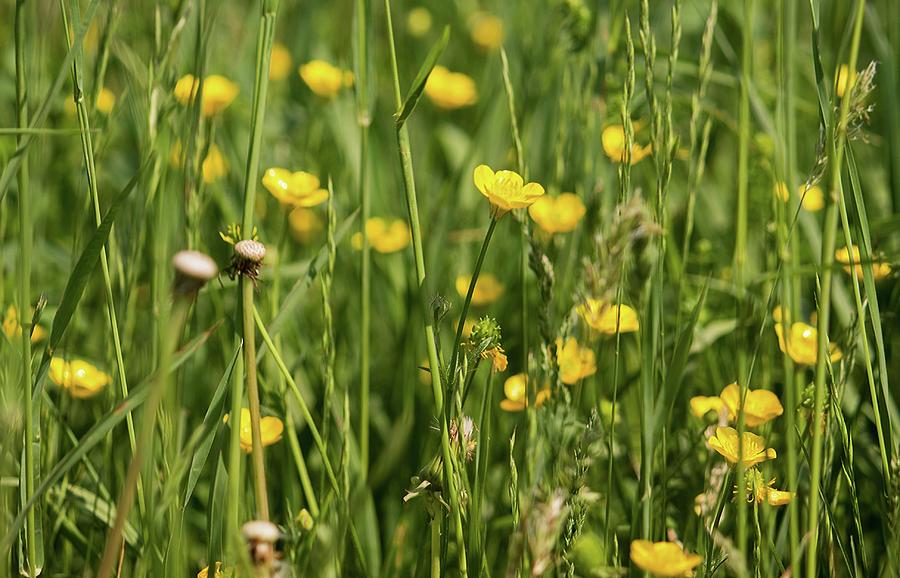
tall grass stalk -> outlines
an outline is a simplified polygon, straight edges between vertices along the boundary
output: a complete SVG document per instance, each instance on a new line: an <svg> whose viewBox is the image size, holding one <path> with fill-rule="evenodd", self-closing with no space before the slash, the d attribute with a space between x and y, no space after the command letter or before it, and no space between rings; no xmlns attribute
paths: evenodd
<svg viewBox="0 0 900 578"><path fill-rule="evenodd" d="M252 238L257 183L268 88L270 62L279 0L261 0L257 42L256 69L252 107L251 132L244 183L244 198L242 222L242 233L246 239ZM269 520L269 510L266 483L264 453L260 430L260 406L257 375L254 318L254 294L255 284L243 275L239 281L242 313L242 329L244 344L244 365L251 421L251 428L253 445L252 456L258 519ZM233 428L241 427L236 416Z"/></svg>
<svg viewBox="0 0 900 578"><path fill-rule="evenodd" d="M361 307L360 326L361 339L360 354L360 428L360 468L363 479L367 478L369 459L369 417L370 373L369 363L370 355L371 247L365 228L371 213L371 202L368 184L368 149L370 118L368 95L368 81L369 9L368 0L356 0L357 24L357 73L358 79L356 95L357 101L357 122L360 134L358 191L361 214L360 228L362 239L360 258L361 281L360 286L360 303Z"/></svg>
<svg viewBox="0 0 900 578"><path fill-rule="evenodd" d="M838 222L838 207L842 192L841 176L852 88L848 86L840 105L840 111L836 123L828 123L829 129L826 134L830 175L826 213L824 221L820 276L821 283L817 311L817 350L813 423L813 434L810 469L810 490L807 529L809 537L809 548L807 558L807 578L817 578L817 553L819 533L819 492L822 473L823 451L823 430L827 429L824 411L829 352L828 341L828 330L830 321L835 241ZM853 28L847 65L850 71L855 71L857 65L865 7L865 0L857 0L855 4ZM811 3L811 9L816 10L816 3Z"/></svg>
<svg viewBox="0 0 900 578"><path fill-rule="evenodd" d="M449 497L452 520L455 530L460 575L465 578L468 574L464 532L462 525L460 499L457 491L450 446L449 433L449 425L444 408L445 403L432 316L425 306L427 296L426 275L424 256L408 128L404 122L397 122L396 133L411 232L418 288L418 299L424 319L425 334L436 413L443 416L441 427L441 446L443 466L443 481ZM396 110L401 111L403 106L392 20L391 0L385 0L385 14ZM492 232L495 224L493 220L487 238ZM454 378L452 372L447 377L452 382ZM471 287L467 301L471 301ZM466 312L464 306L462 321Z"/></svg>
<svg viewBox="0 0 900 578"><path fill-rule="evenodd" d="M33 241L33 231L29 166L27 152L23 152L19 171L17 175L19 224L19 314L21 330L22 361L21 392L24 402L24 458L25 483L24 502L29 501L34 493L35 480L34 439L35 435L33 419L32 384L31 311L31 256ZM29 127L28 97L28 85L26 68L27 34L26 0L17 0L15 11L15 31L16 121L19 128ZM35 577L42 571L38 567L37 546L36 513L33 507L28 513L26 520L26 547L27 557L26 566L30 576ZM21 147L25 138L22 133L16 138L17 146Z"/></svg>

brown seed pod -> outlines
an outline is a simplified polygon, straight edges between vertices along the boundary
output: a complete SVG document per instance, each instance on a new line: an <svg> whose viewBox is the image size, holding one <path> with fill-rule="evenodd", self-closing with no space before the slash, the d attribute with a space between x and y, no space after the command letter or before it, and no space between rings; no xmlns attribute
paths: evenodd
<svg viewBox="0 0 900 578"><path fill-rule="evenodd" d="M252 279L255 285L258 278L260 266L266 254L266 248L264 244L258 241L250 239L246 239L238 242L234 245L234 252L232 264L229 270L229 275L232 279L236 276L242 275Z"/></svg>
<svg viewBox="0 0 900 578"><path fill-rule="evenodd" d="M190 250L184 250L173 255L172 264L176 272L174 291L180 294L186 294L196 292L206 283L218 275L218 267L211 257L201 252Z"/></svg>

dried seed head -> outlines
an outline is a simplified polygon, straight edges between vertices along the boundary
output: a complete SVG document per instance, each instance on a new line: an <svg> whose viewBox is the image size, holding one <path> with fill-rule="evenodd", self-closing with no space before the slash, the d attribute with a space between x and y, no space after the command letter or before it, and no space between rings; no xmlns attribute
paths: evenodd
<svg viewBox="0 0 900 578"><path fill-rule="evenodd" d="M258 241L250 239L246 239L238 242L234 245L234 249L236 257L250 262L256 264L261 263L265 257L266 253L266 248L264 244Z"/></svg>
<svg viewBox="0 0 900 578"><path fill-rule="evenodd" d="M198 291L205 283L218 276L218 267L211 257L201 252L190 250L184 250L175 254L172 260L172 264L176 271L175 288L175 293L192 293Z"/></svg>
<svg viewBox="0 0 900 578"><path fill-rule="evenodd" d="M249 542L254 542L275 543L280 538L281 533L276 525L270 522L261 520L254 520L244 524L242 528L242 533L245 539Z"/></svg>

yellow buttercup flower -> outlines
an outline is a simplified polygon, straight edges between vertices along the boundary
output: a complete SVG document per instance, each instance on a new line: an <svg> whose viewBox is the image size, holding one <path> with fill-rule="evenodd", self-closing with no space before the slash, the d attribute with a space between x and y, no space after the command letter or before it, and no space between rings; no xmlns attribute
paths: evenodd
<svg viewBox="0 0 900 578"><path fill-rule="evenodd" d="M77 359L70 361L55 357L51 359L49 373L50 379L57 385L63 388L73 397L80 399L89 398L99 393L105 385L111 382L111 377L107 374L86 361Z"/></svg>
<svg viewBox="0 0 900 578"><path fill-rule="evenodd" d="M323 228L323 220L316 212L310 209L301 207L297 207L291 211L288 217L289 224L293 235L296 240L301 243L309 243Z"/></svg>
<svg viewBox="0 0 900 578"><path fill-rule="evenodd" d="M545 195L537 199L528 209L530 217L546 232L550 234L570 232L575 229L579 222L584 216L586 212L585 205L577 195L570 193L563 193L556 197Z"/></svg>
<svg viewBox="0 0 900 578"><path fill-rule="evenodd" d="M405 220L401 219L386 220L380 217L372 217L366 221L366 235L372 248L377 252L384 254L400 251L409 245L411 241L411 234ZM362 249L362 233L356 232L351 239L352 246L357 249Z"/></svg>
<svg viewBox="0 0 900 578"><path fill-rule="evenodd" d="M503 21L498 17L485 12L475 12L469 20L470 31L473 42L483 50L489 51L498 49L502 44L504 37Z"/></svg>
<svg viewBox="0 0 900 578"><path fill-rule="evenodd" d="M774 478L766 482L762 474L758 469L754 468L748 472L747 479L747 484L748 488L747 499L750 502L755 502L761 504L767 504L771 506L780 506L789 504L793 498L793 492L780 490L774 488L775 480Z"/></svg>
<svg viewBox="0 0 900 578"><path fill-rule="evenodd" d="M756 427L764 424L783 413L783 408L777 396L769 390L752 390L748 388L745 395L743 407L745 426L750 427ZM721 400L728 409L730 422L738 422L738 411L741 407L740 400L740 386L736 383L732 383L724 388L720 395Z"/></svg>
<svg viewBox="0 0 900 578"><path fill-rule="evenodd" d="M605 153L613 162L620 163L625 162L626 153L625 146L626 143L624 127L622 125L614 124L604 128L601 134L601 141L602 147ZM641 146L632 142L630 163L633 165L639 162L651 154L652 150L651 145Z"/></svg>
<svg viewBox="0 0 900 578"><path fill-rule="evenodd" d="M847 64L842 64L839 67L835 83L835 88L837 96L841 98L851 90L856 81L856 77L857 75L855 71L851 72Z"/></svg>
<svg viewBox="0 0 900 578"><path fill-rule="evenodd" d="M210 117L221 113L233 102L239 91L238 85L221 75L210 75L205 78L201 103L201 111L203 116ZM174 91L176 99L183 105L188 105L196 95L199 87L199 80L189 74L182 77L177 81Z"/></svg>
<svg viewBox="0 0 900 578"><path fill-rule="evenodd" d="M478 190L491 202L491 214L498 219L511 210L525 208L530 206L545 194L544 188L536 182L525 184L523 179L518 173L508 170L502 170L495 172L486 165L482 164L475 168L473 176L474 183Z"/></svg>
<svg viewBox="0 0 900 578"><path fill-rule="evenodd" d="M425 84L424 92L435 105L444 110L452 110L473 105L477 102L478 97L474 79L462 73L452 72L445 67L437 65L432 70Z"/></svg>
<svg viewBox="0 0 900 578"><path fill-rule="evenodd" d="M835 255L835 259L840 263L844 265L844 270L849 274L854 270L858 279L862 280L864 276L864 270L860 256L860 252L858 246L851 246L850 250L846 247L836 250ZM886 263L878 261L872 261L872 270L875 281L878 281L890 275L891 271L890 265ZM854 265L852 268L851 263Z"/></svg>
<svg viewBox="0 0 900 578"><path fill-rule="evenodd" d="M586 377L593 375L597 371L594 351L589 347L581 347L574 337L568 337L564 343L561 337L556 339L557 351L557 360L560 378L563 383L571 385Z"/></svg>
<svg viewBox="0 0 900 578"><path fill-rule="evenodd" d="M15 305L9 305L6 312L2 325L3 332L7 339L12 340L22 335L22 327L18 320L18 313ZM41 341L47 337L48 333L41 325L37 325L32 328L31 337L31 342L36 343Z"/></svg>
<svg viewBox="0 0 900 578"><path fill-rule="evenodd" d="M640 329L636 311L628 305L610 305L596 299L589 298L577 307L577 312L591 328L605 335L615 335L617 327L620 333L636 332Z"/></svg>
<svg viewBox="0 0 900 578"><path fill-rule="evenodd" d="M319 178L309 173L302 171L292 172L287 169L274 167L269 169L265 172L262 182L266 189L282 203L295 207L313 207L326 201L330 193L325 189L321 188Z"/></svg>
<svg viewBox="0 0 900 578"><path fill-rule="evenodd" d="M824 192L820 186L816 185L810 185L803 183L798 190L798 195L801 200L801 207L808 212L816 212L824 208ZM788 202L790 197L788 188L786 184L782 182L777 182L774 187L774 194L783 202Z"/></svg>
<svg viewBox="0 0 900 578"><path fill-rule="evenodd" d="M711 411L719 414L725 405L721 398L717 396L695 396L690 399L690 409L692 414L698 418L702 418Z"/></svg>
<svg viewBox="0 0 900 578"><path fill-rule="evenodd" d="M323 60L313 60L299 66L299 75L313 93L324 98L334 98L342 88L352 86L354 80L352 72L341 69Z"/></svg>
<svg viewBox="0 0 900 578"><path fill-rule="evenodd" d="M472 297L471 304L475 306L483 306L494 302L501 297L505 289L504 285L493 275L489 273L480 274L475 286ZM462 297L466 297L472 277L460 275L455 279L455 287L458 294Z"/></svg>
<svg viewBox="0 0 900 578"><path fill-rule="evenodd" d="M208 184L213 183L228 173L228 164L218 147L214 143L209 146L206 157L201 166L201 170L204 182ZM178 139L172 147L170 154L170 163L175 166L182 166L184 162L184 156L183 145Z"/></svg>
<svg viewBox="0 0 900 578"><path fill-rule="evenodd" d="M111 113L115 106L117 99L116 95L110 90L104 87L103 86L97 95L96 100L96 109L107 115Z"/></svg>
<svg viewBox="0 0 900 578"><path fill-rule="evenodd" d="M765 495L765 502L771 506L781 506L789 504L792 500L794 495L793 492L774 489L775 488L769 488Z"/></svg>
<svg viewBox="0 0 900 578"><path fill-rule="evenodd" d="M527 376L523 373L519 373L508 378L504 383L504 393L506 398L500 401L500 405L501 409L511 412L516 412L521 411L527 408ZM550 389L546 388L537 392L535 400L535 407L541 407L550 396Z"/></svg>
<svg viewBox="0 0 900 578"><path fill-rule="evenodd" d="M632 562L642 570L661 577L673 577L691 575L693 568L700 564L702 557L696 554L685 552L678 544L671 542L652 542L645 540L632 540L630 548L630 557Z"/></svg>
<svg viewBox="0 0 900 578"><path fill-rule="evenodd" d="M739 458L738 437L738 431L731 427L717 427L715 435L709 438L708 442L711 448L724 457L729 463L736 464L740 459L746 469L769 459L775 459L778 455L774 449L765 447L765 439L751 432L744 432L742 438L742 458Z"/></svg>
<svg viewBox="0 0 900 578"><path fill-rule="evenodd" d="M419 6L409 11L407 18L407 29L412 36L418 38L424 37L428 33L432 26L432 16L427 8Z"/></svg>
<svg viewBox="0 0 900 578"><path fill-rule="evenodd" d="M269 75L270 80L279 81L288 77L291 72L293 65L293 61L289 50L282 44L277 42L273 44L270 60Z"/></svg>
<svg viewBox="0 0 900 578"><path fill-rule="evenodd" d="M266 416L260 418L260 434L263 447L272 445L280 441L283 433L284 427L282 420L276 417ZM251 417L249 408L242 408L240 422L240 443L241 447L245 452L250 453L253 447ZM226 414L223 420L227 423L230 418L230 414Z"/></svg>
<svg viewBox="0 0 900 578"><path fill-rule="evenodd" d="M791 357L795 363L802 365L816 365L818 346L818 336L816 327L802 322L796 322L791 325L789 331L786 336L782 323L776 323L774 326L778 339L780 349ZM836 362L842 358L841 350L835 344L829 343L830 360Z"/></svg>

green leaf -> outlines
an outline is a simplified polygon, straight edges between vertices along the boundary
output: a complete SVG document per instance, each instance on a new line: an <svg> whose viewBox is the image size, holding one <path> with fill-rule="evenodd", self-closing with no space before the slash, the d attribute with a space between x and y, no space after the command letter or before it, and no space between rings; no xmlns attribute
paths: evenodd
<svg viewBox="0 0 900 578"><path fill-rule="evenodd" d="M421 66L407 94L399 111L395 115L397 127L401 127L412 112L417 104L429 75L448 44L450 30L449 26L445 26L441 36L437 42L431 48L425 60Z"/></svg>

